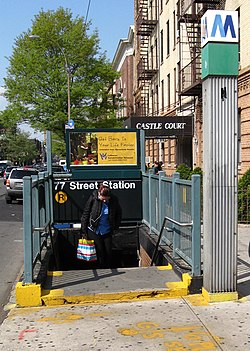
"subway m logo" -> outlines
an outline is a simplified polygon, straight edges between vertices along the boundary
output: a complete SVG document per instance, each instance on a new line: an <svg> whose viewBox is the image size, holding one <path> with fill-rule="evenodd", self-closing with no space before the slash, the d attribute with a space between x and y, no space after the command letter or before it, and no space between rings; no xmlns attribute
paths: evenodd
<svg viewBox="0 0 250 351"><path fill-rule="evenodd" d="M208 42L228 42L238 43L238 11L226 11L208 10L202 18L201 20L202 40L202 47Z"/></svg>
<svg viewBox="0 0 250 351"><path fill-rule="evenodd" d="M215 37L216 35L216 31L219 30L220 34L220 35L222 38L227 36L228 30L229 29L230 29L232 38L236 38L235 30L233 20L231 15L226 15L226 18L223 26L222 18L220 14L216 14L213 25L211 35L211 37Z"/></svg>

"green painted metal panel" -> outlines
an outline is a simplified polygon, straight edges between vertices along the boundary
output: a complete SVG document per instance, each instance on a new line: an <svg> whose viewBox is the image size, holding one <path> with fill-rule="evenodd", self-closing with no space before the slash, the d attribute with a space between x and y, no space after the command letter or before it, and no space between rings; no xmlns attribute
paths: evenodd
<svg viewBox="0 0 250 351"><path fill-rule="evenodd" d="M208 43L202 50L202 80L208 76L238 76L238 63L239 59L238 52L238 44L218 43Z"/></svg>

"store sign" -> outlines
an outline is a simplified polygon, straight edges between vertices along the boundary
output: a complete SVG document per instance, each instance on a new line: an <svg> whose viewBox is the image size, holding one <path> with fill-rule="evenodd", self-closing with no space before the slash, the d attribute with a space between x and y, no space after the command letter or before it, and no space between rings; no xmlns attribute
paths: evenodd
<svg viewBox="0 0 250 351"><path fill-rule="evenodd" d="M202 48L207 42L221 42L234 43L238 43L238 11L208 10L201 19L201 44Z"/></svg>
<svg viewBox="0 0 250 351"><path fill-rule="evenodd" d="M193 116L172 116L170 117L134 117L128 118L125 122L125 128L130 128L143 129L145 132L145 138L159 138L179 136L193 136Z"/></svg>

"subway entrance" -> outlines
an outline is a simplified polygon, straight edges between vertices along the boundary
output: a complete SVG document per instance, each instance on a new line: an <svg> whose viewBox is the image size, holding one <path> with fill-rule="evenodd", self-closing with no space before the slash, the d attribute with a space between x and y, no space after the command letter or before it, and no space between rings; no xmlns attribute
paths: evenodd
<svg viewBox="0 0 250 351"><path fill-rule="evenodd" d="M89 214L88 225L83 225L82 216L89 199L93 197L90 208L94 209L95 197L98 192L98 202L100 194L100 186L105 183L111 193L111 201L113 196L118 200L122 213L119 228L115 228L112 235L112 260L111 264L113 268L126 267L138 267L139 262L138 223L142 223L142 169L145 169L144 140L140 131L131 129L101 130L96 129L90 130L75 129L66 131L67 154L66 158L69 175L68 177L54 175L52 184L53 194L54 257L53 262L56 270L91 269L97 267L95 262L83 262L77 258L77 246L79 240L84 233L80 232L81 226L85 228L85 232L91 229L90 218L93 222L93 213ZM112 207L110 202L109 215L109 221L116 210L117 204Z"/></svg>
<svg viewBox="0 0 250 351"><path fill-rule="evenodd" d="M75 230L68 229L64 230L56 229L54 234L53 253L52 258L51 256L50 270L57 270L61 271L74 270L85 270L98 268L97 262L88 262L77 259L77 247L78 241L81 237L80 232ZM112 240L112 259L111 268L124 268L139 267L139 230L138 226L121 227L118 232L113 235Z"/></svg>

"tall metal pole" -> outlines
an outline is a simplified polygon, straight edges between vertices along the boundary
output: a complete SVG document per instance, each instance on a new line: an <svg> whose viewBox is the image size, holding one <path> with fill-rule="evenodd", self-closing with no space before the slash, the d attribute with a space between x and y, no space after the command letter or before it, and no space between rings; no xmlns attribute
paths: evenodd
<svg viewBox="0 0 250 351"><path fill-rule="evenodd" d="M71 105L70 107L71 102L70 99L71 101L70 96L70 78L71 78L69 70L68 70L67 74L68 90L68 121L70 121L71 117Z"/></svg>
<svg viewBox="0 0 250 351"><path fill-rule="evenodd" d="M67 86L68 102L68 121L70 121L71 117L71 105L70 107L71 101L70 90L71 86L70 85L70 81L71 77L70 70L68 63L68 61L64 52L63 48L59 46L59 44L58 43L58 47L61 51L63 55L65 62L65 69L67 76Z"/></svg>
<svg viewBox="0 0 250 351"><path fill-rule="evenodd" d="M203 95L203 148L204 170L203 187L204 191L203 202L203 222L204 236L203 245L204 249L203 294L210 302L219 301L234 300L238 298L237 291L237 136L238 118L237 103L238 99L237 92L238 60L238 13L234 11L226 11L208 10L202 18L201 25L203 30L202 41L202 75L203 81L202 85Z"/></svg>

